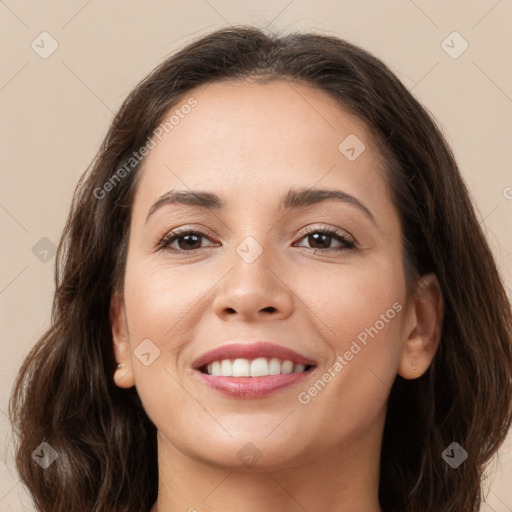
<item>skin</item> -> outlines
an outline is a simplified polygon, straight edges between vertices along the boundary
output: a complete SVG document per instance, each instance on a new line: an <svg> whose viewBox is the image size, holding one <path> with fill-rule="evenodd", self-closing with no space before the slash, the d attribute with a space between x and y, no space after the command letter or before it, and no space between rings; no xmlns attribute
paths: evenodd
<svg viewBox="0 0 512 512"><path fill-rule="evenodd" d="M192 95L199 104L152 149L145 160L133 205L124 289L112 297L111 321L116 359L125 366L113 376L119 387L136 387L146 411L158 429L159 495L152 512L174 510L235 512L299 511L378 512L379 459L388 395L397 374L409 380L425 373L438 347L443 311L441 291L434 275L423 276L417 298L407 297L402 262L401 227L365 123L344 109L324 92L282 80L263 84L244 82L215 83L192 90L178 107ZM201 354L234 340L266 340L292 348L319 363L307 380L260 399L228 398L205 386L190 367ZM350 347L357 335L374 324L396 302L403 307L308 404L299 403L297 394L308 390ZM279 208L279 200L291 188L334 188L353 195L371 211L376 223L351 203L331 200L288 212ZM222 210L186 205L167 205L157 210L146 222L147 213L160 196L172 189L209 191L219 195L228 203ZM190 226L205 233L191 251L183 237L159 253L157 243L174 228ZM303 233L307 227L337 228L357 243L355 249L347 249L333 238L318 242ZM355 134L367 148L352 162L337 147L349 134ZM249 235L263 248L259 258L248 264L235 249ZM143 339L150 339L161 354L147 367L133 353ZM251 441L261 458L250 466L243 464L237 452Z"/></svg>

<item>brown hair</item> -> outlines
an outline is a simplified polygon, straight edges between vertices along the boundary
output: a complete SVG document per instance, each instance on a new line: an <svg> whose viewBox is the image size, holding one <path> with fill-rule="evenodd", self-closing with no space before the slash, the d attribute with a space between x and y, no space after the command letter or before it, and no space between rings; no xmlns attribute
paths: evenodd
<svg viewBox="0 0 512 512"><path fill-rule="evenodd" d="M103 198L97 192L140 149L171 108L196 86L216 81L285 79L325 91L366 123L379 149L394 203L401 220L404 248L403 263L409 292L413 291L418 277L433 271L437 276L444 296L445 310L440 347L428 371L418 379L406 380L397 375L390 394L381 456L380 503L385 512L476 512L481 502L481 480L485 466L503 441L511 424L512 382L512 313L502 282L452 152L430 115L382 62L357 46L335 37L298 32L281 36L242 26L223 29L199 38L164 61L132 91L116 115L96 157L79 182L59 247L55 267L56 290L52 310L52 323L25 360L14 385L9 412L17 437L17 468L39 511L147 512L156 499L158 484L156 429L147 416L135 388L120 389L111 380L115 368L109 312L112 293L122 288L131 208L140 161ZM44 440L58 453L58 460L44 471L32 460L31 453ZM468 452L468 459L456 469L451 468L440 455L455 440Z"/></svg>

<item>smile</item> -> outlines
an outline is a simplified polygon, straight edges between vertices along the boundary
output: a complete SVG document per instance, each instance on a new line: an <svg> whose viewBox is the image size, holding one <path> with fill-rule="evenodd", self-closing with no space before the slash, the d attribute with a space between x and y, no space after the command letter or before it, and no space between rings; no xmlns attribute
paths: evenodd
<svg viewBox="0 0 512 512"><path fill-rule="evenodd" d="M261 398L302 381L310 376L317 366L314 360L282 345L265 341L261 341L253 343L232 342L207 352L194 361L192 367L196 376L207 386L221 394L233 398Z"/></svg>
<svg viewBox="0 0 512 512"><path fill-rule="evenodd" d="M316 367L312 365L295 364L288 360L281 361L275 358L268 360L264 358L258 358L253 360L241 359L216 361L194 372L205 385L224 396L232 398L253 399L266 397L300 382L309 377Z"/></svg>
<svg viewBox="0 0 512 512"><path fill-rule="evenodd" d="M294 363L289 360L282 360L278 358L268 358L261 357L251 360L242 358L238 358L233 360L225 359L211 363L202 367L201 371L210 375L226 377L259 377L273 375L300 373L311 368L311 365L306 365L299 363Z"/></svg>

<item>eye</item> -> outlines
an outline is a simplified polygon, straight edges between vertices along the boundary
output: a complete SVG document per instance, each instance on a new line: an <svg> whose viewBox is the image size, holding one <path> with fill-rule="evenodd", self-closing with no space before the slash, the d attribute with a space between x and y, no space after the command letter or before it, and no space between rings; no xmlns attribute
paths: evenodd
<svg viewBox="0 0 512 512"><path fill-rule="evenodd" d="M341 251L355 248L355 243L340 230L332 228L319 228L313 227L303 234L302 238L312 245L311 249L324 252L335 251ZM191 252L196 250L205 248L201 243L203 238L210 240L204 232L186 227L184 228L179 228L169 233L158 242L157 249L160 251L171 250L177 252ZM334 241L338 242L342 246L334 247L327 247ZM177 241L177 247L170 247ZM210 247L214 246L219 244L210 245ZM296 246L303 247L301 244Z"/></svg>
<svg viewBox="0 0 512 512"><path fill-rule="evenodd" d="M320 228L312 227L304 234L303 239L313 246L309 248L315 249L315 251L322 251L326 252L331 251L341 251L355 248L355 242L352 240L341 231L333 228ZM327 247L334 241L339 242L342 246L334 247ZM301 247L305 247L300 245L299 245Z"/></svg>
<svg viewBox="0 0 512 512"><path fill-rule="evenodd" d="M187 228L179 228L167 234L158 244L158 250L162 251L168 249L176 241L178 246L171 249L178 252L190 252L194 250L202 248L201 241L202 238L207 238L206 234L200 231Z"/></svg>

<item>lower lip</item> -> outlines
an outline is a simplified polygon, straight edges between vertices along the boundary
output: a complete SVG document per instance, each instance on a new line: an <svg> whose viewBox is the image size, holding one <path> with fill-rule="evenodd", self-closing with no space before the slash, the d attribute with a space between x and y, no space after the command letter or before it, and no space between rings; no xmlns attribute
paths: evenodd
<svg viewBox="0 0 512 512"><path fill-rule="evenodd" d="M236 398L261 398L272 394L286 387L291 386L304 380L309 377L315 368L314 367L305 372L275 375L271 375L260 377L230 377L214 376L197 371L198 376L207 386L225 396Z"/></svg>

